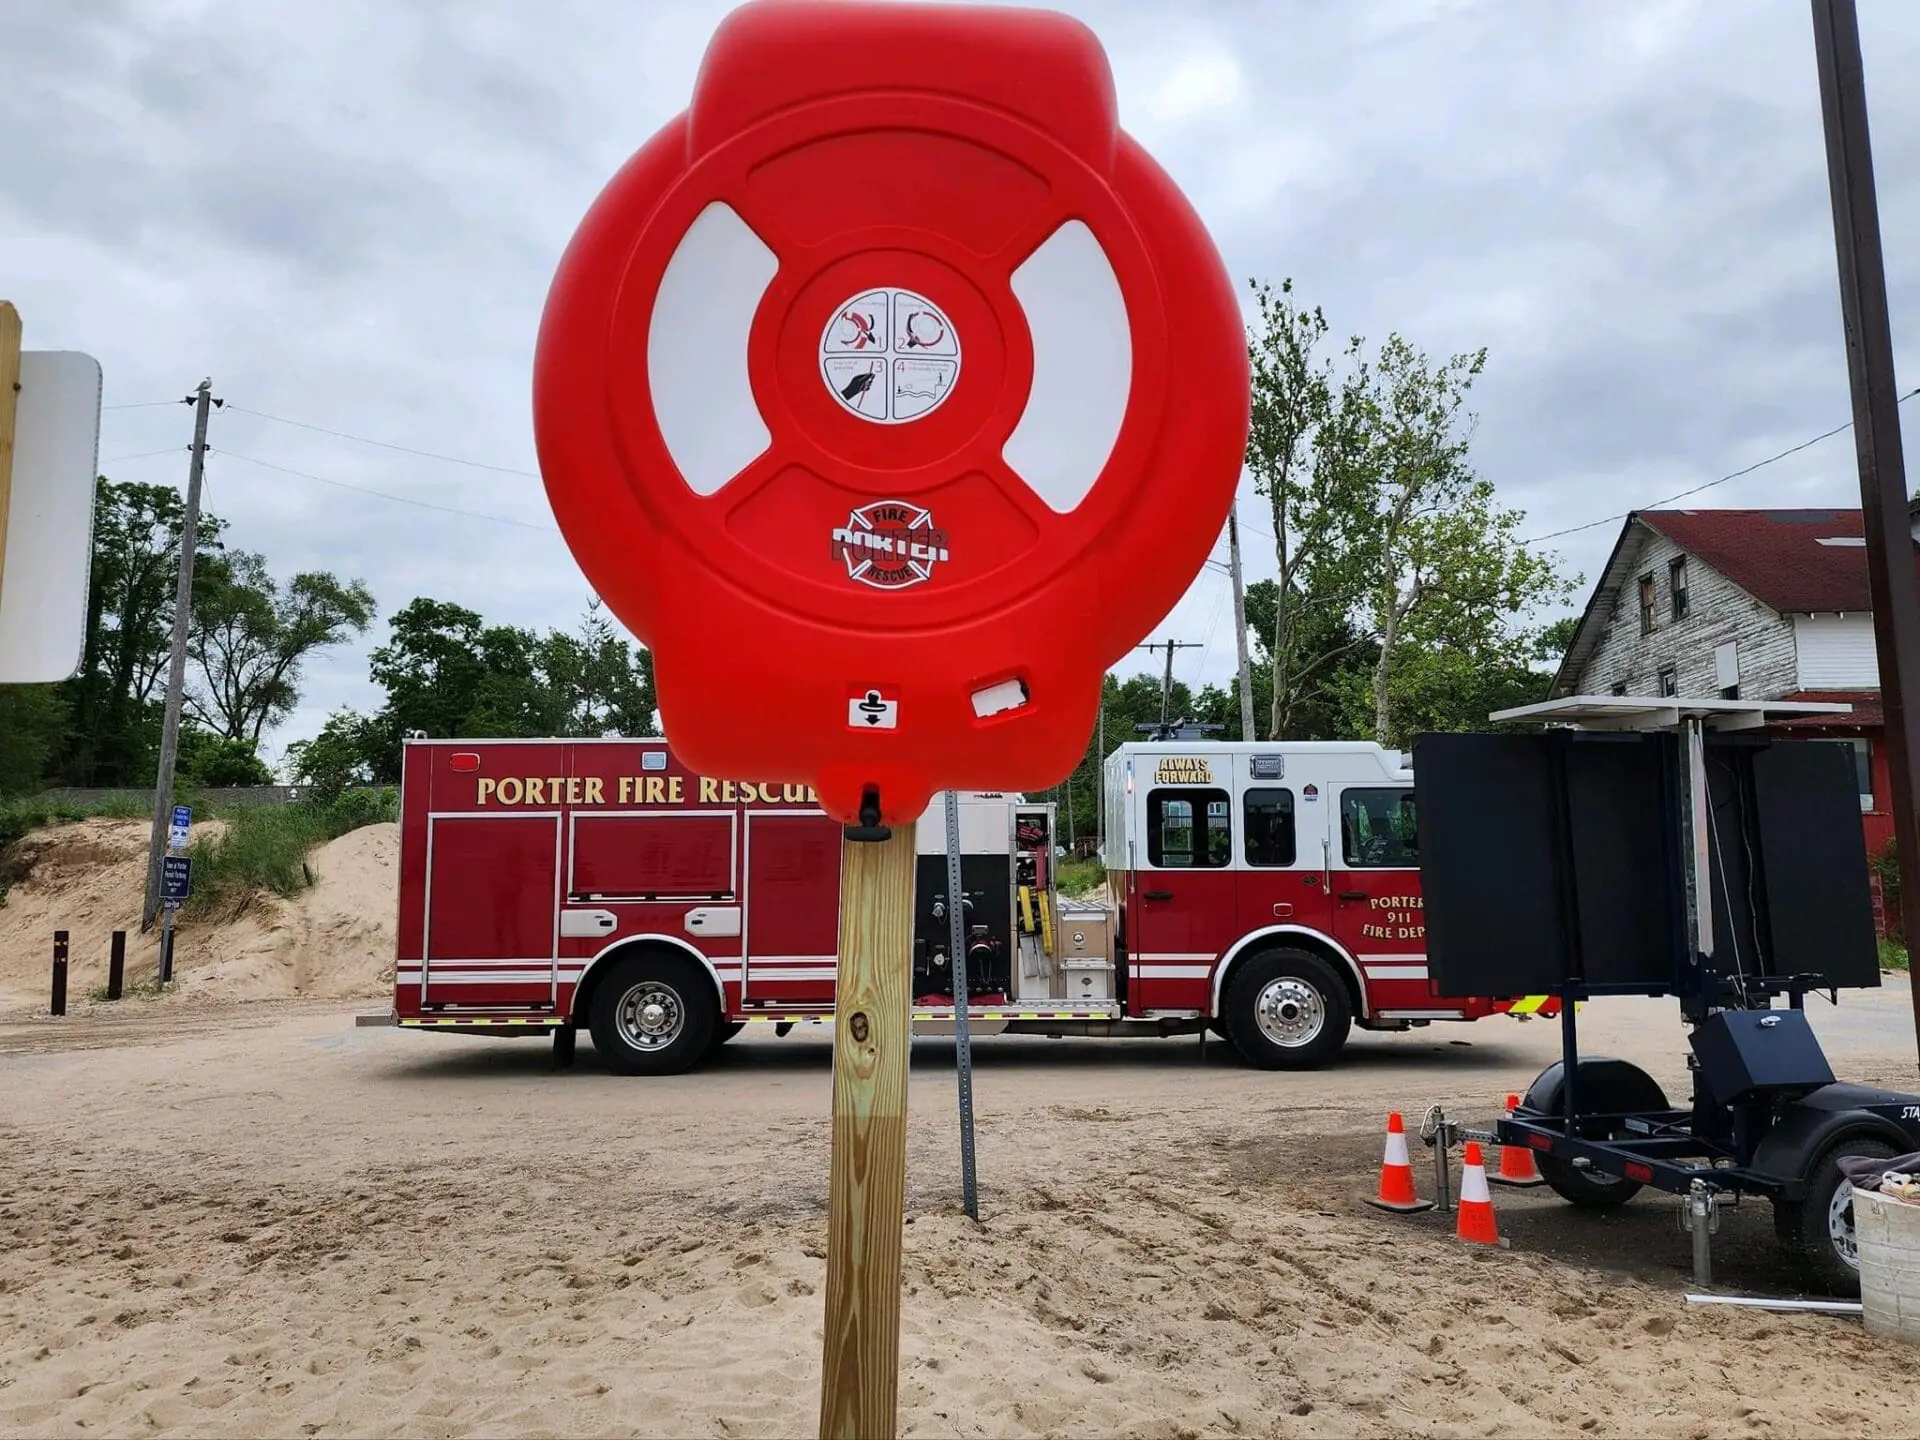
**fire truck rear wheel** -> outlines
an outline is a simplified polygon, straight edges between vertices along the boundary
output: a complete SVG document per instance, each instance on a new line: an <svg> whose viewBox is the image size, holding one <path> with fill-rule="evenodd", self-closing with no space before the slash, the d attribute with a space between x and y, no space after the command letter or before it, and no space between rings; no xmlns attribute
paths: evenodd
<svg viewBox="0 0 1920 1440"><path fill-rule="evenodd" d="M596 988L590 1021L595 1050L613 1072L624 1074L677 1074L689 1069L709 1052L720 1016L709 977L691 962L670 955L640 954L621 958Z"/></svg>
<svg viewBox="0 0 1920 1440"><path fill-rule="evenodd" d="M1235 968L1224 993L1221 1020L1228 1038L1248 1064L1265 1069L1310 1069L1329 1063L1345 1044L1352 1024L1352 1005L1344 984L1326 961L1308 951L1279 948L1250 957Z"/></svg>

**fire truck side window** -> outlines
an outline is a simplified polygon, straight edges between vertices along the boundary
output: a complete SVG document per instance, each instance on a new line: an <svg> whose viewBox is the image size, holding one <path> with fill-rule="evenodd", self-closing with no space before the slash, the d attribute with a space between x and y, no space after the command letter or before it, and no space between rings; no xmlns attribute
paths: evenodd
<svg viewBox="0 0 1920 1440"><path fill-rule="evenodd" d="M1349 789L1343 793L1341 821L1344 859L1351 868L1411 869L1419 866L1419 854L1415 802L1411 788Z"/></svg>
<svg viewBox="0 0 1920 1440"><path fill-rule="evenodd" d="M1293 792L1289 788L1247 789L1243 798L1246 863L1253 867L1281 868L1293 865L1296 859L1296 836Z"/></svg>
<svg viewBox="0 0 1920 1440"><path fill-rule="evenodd" d="M1148 795L1148 859L1155 868L1222 868L1231 862L1232 847L1230 799L1223 790L1184 789L1156 789Z"/></svg>

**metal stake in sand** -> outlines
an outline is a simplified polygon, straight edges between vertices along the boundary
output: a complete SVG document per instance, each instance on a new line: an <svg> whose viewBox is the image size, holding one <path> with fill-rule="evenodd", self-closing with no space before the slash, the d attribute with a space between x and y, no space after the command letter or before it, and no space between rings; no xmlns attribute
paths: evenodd
<svg viewBox="0 0 1920 1440"><path fill-rule="evenodd" d="M955 1003L955 1047L962 1172L963 1205L966 1214L976 1222L979 1218L976 1180L970 1036L970 986L966 960L964 902L957 792L947 791L946 796L946 834L950 953Z"/></svg>
<svg viewBox="0 0 1920 1440"><path fill-rule="evenodd" d="M833 1110L820 1432L821 1437L870 1437L895 1435L905 1174L906 1102L909 1065L914 829L880 827L877 797L873 797L858 826L847 828L843 842L841 905L834 1043Z"/></svg>
<svg viewBox="0 0 1920 1440"><path fill-rule="evenodd" d="M69 952L69 933L63 929L54 933L50 1006L51 1015L58 1017L66 1015L66 1010Z"/></svg>

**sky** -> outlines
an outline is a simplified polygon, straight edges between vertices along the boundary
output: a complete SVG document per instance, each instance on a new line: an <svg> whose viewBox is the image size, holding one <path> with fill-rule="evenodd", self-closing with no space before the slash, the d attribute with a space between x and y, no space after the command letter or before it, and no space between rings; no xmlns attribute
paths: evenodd
<svg viewBox="0 0 1920 1440"><path fill-rule="evenodd" d="M537 481L530 417L531 347L554 266L585 210L624 159L684 106L724 0L246 0L1 0L0 294L20 307L29 349L84 349L104 365L103 471L118 480L184 485L192 412L176 402L206 375L227 405L212 417L206 498L234 546L263 552L279 575L317 567L367 580L382 608L371 634L308 665L303 704L268 749L311 734L334 707L378 705L365 665L391 613L419 594L465 604L500 624L572 627L590 599ZM1572 573L1596 580L1627 508L1645 507L1807 440L1850 416L1809 6L1802 0L1374 0L1348 7L1294 0L1062 0L1102 38L1116 77L1123 123L1193 200L1237 282L1290 278L1339 336L1400 334L1435 357L1486 346L1488 369L1473 393L1475 465ZM1920 344L1920 85L1920 7L1903 0L1859 3L1896 353ZM1846 434L1694 497L1697 505L1858 505L1853 449ZM1150 638L1197 642L1175 659L1180 680L1226 683L1235 663L1228 580L1209 567ZM1241 503L1249 580L1274 573L1270 520L1248 482ZM1141 652L1120 673L1158 666Z"/></svg>

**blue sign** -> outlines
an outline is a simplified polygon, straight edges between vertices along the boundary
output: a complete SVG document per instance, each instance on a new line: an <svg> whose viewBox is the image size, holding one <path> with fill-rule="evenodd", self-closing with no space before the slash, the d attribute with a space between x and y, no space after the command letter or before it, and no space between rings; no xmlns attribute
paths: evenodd
<svg viewBox="0 0 1920 1440"><path fill-rule="evenodd" d="M192 812L190 806L180 805L173 806L171 825L176 828L185 828L190 825Z"/></svg>
<svg viewBox="0 0 1920 1440"><path fill-rule="evenodd" d="M162 858L162 898L165 909L179 910L191 892L191 857L169 855Z"/></svg>

